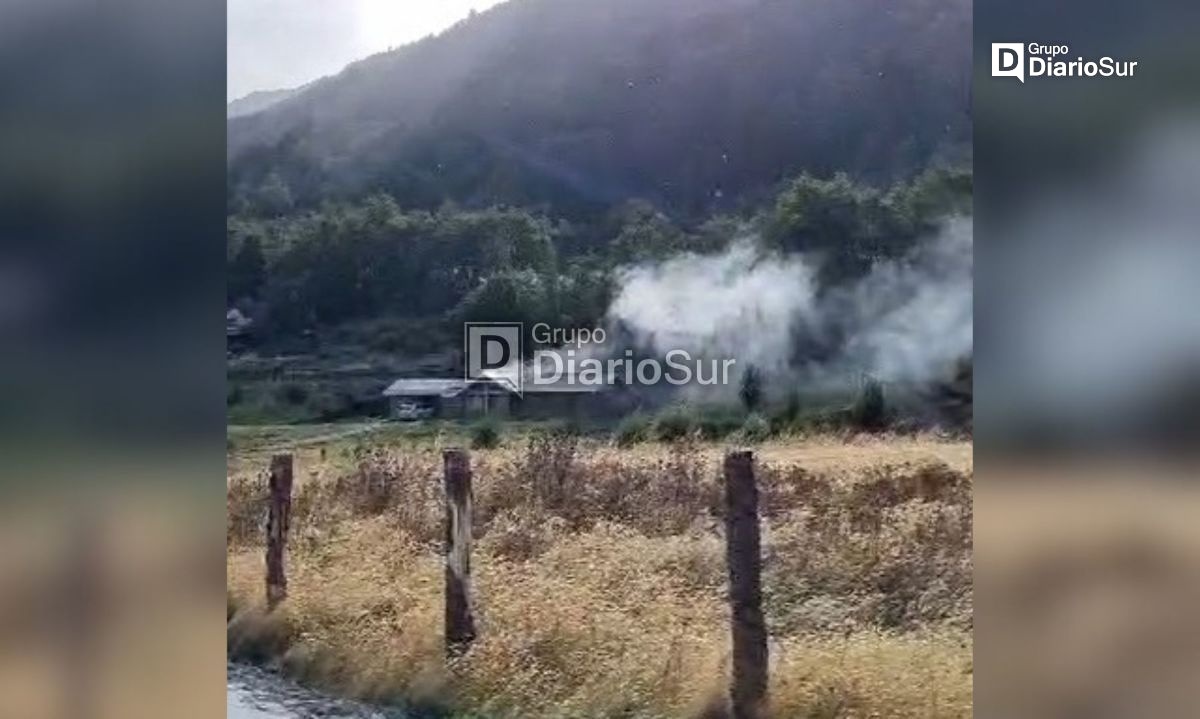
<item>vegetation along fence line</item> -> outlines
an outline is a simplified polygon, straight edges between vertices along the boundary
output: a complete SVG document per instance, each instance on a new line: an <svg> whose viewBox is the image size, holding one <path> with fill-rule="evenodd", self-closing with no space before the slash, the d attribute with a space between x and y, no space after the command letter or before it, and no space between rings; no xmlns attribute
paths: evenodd
<svg viewBox="0 0 1200 719"><path fill-rule="evenodd" d="M734 719L757 719L764 709L768 682L768 658L767 635L762 606L761 575L762 567L758 499L753 452L741 450L727 452L723 467L725 495L726 556L729 581L732 656L730 704ZM472 510L472 475L469 452L456 448L443 451L446 519L445 526L445 600L444 641L448 660L466 654L477 635L471 590ZM273 455L269 473L266 563L266 592L268 609L274 609L287 595L285 557L293 483L294 462L292 454Z"/></svg>

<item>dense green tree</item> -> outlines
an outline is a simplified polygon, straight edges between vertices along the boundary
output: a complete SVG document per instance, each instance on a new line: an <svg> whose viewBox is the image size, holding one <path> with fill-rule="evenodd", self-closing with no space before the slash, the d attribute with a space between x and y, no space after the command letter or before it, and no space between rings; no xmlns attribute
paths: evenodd
<svg viewBox="0 0 1200 719"><path fill-rule="evenodd" d="M805 173L789 183L776 199L775 205L766 222L769 241L776 248L789 253L810 253L822 260L821 281L827 286L862 276L878 261L903 256L920 237L935 231L938 223L950 214L970 212L971 176L970 171L935 169L921 174L910 183L899 183L886 192L856 183L842 172L824 180Z"/></svg>
<svg viewBox="0 0 1200 719"><path fill-rule="evenodd" d="M446 332L460 319L550 322L563 327L593 327L603 322L612 297L614 269L627 264L658 261L681 252L720 253L737 237L762 238L771 248L784 253L803 253L824 259L821 280L826 287L860 276L878 260L903 254L947 214L970 211L971 173L934 169L884 192L837 175L824 179L805 174L784 186L772 205L754 221L731 215L717 216L690 228L673 221L647 201L625 202L591 223L556 220L527 210L506 207L466 211L449 202L436 212L406 211L389 195L375 194L359 202L326 201L318 210L294 212L277 217L248 214L231 217L228 223L229 298L254 297L264 300L270 329L282 334L386 317L440 327Z"/></svg>
<svg viewBox="0 0 1200 719"><path fill-rule="evenodd" d="M897 184L889 194L887 200L893 207L903 230L914 235L932 232L939 221L951 214L970 214L972 210L973 176L969 170L938 167L925 170L910 182Z"/></svg>
<svg viewBox="0 0 1200 719"><path fill-rule="evenodd" d="M700 225L689 239L689 249L701 253L711 253L723 251L735 240L752 237L754 232L747 222L739 218L727 215L719 215L708 219Z"/></svg>
<svg viewBox="0 0 1200 719"><path fill-rule="evenodd" d="M230 301L246 298L257 298L266 278L266 263L259 237L251 234L242 241L228 267L227 276L227 295Z"/></svg>
<svg viewBox="0 0 1200 719"><path fill-rule="evenodd" d="M600 326L612 299L613 287L611 273L594 260L580 259L568 266L556 279L554 286L554 312L561 327L594 328Z"/></svg>
<svg viewBox="0 0 1200 719"><path fill-rule="evenodd" d="M524 322L528 327L538 322L551 322L555 320L549 299L550 295L543 277L530 269L518 270L505 270L491 275L465 297L456 314L468 322Z"/></svg>
<svg viewBox="0 0 1200 719"><path fill-rule="evenodd" d="M616 213L620 226L617 234L612 240L608 252L616 261L625 265L651 260L660 260L686 248L685 234L669 220L663 213L647 202L638 200L626 203Z"/></svg>
<svg viewBox="0 0 1200 719"><path fill-rule="evenodd" d="M270 216L277 216L285 214L294 208L294 200L290 188L287 183L278 172L271 172L257 189L251 202L253 207L260 213Z"/></svg>
<svg viewBox="0 0 1200 719"><path fill-rule="evenodd" d="M739 389L739 397L744 407L747 412L754 412L761 406L764 394L763 381L762 375L759 369L752 364L742 373Z"/></svg>
<svg viewBox="0 0 1200 719"><path fill-rule="evenodd" d="M823 260L823 278L829 283L863 274L880 255L886 213L879 191L854 184L847 175L840 173L827 180L805 174L790 183L777 200L770 230L772 241L785 252L806 252L821 256Z"/></svg>

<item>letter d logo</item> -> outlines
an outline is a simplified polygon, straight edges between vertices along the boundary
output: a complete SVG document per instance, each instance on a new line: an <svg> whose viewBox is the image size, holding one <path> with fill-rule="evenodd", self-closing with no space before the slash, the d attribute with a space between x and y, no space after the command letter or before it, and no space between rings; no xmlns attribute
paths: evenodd
<svg viewBox="0 0 1200 719"><path fill-rule="evenodd" d="M465 379L470 380L488 380L501 384L520 396L523 391L523 340L524 332L522 323L468 323L464 324Z"/></svg>
<svg viewBox="0 0 1200 719"><path fill-rule="evenodd" d="M991 43L991 68L993 77L1014 77L1023 83L1025 79L1024 72L1024 45L1020 43Z"/></svg>

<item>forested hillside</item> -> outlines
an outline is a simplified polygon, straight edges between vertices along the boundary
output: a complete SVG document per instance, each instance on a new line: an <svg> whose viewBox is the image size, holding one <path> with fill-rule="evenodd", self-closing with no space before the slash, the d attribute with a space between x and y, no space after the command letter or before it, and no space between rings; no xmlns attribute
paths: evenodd
<svg viewBox="0 0 1200 719"><path fill-rule="evenodd" d="M360 62L257 113L229 120L228 300L255 322L248 348L272 356L318 357L324 365L415 366L460 348L463 321L518 321L566 328L609 327L639 351L661 354L664 332L688 350L735 352L778 400L801 389L854 390L863 375L912 384L953 380L971 364L970 226L946 220L971 213L969 95L970 5L964 0L860 1L804 0L512 0L463 21L443 34ZM346 400L319 416L340 416L359 403Z"/></svg>
<svg viewBox="0 0 1200 719"><path fill-rule="evenodd" d="M260 91L254 92L228 103L226 110L227 119L246 116L258 113L298 93L302 88L287 89Z"/></svg>
<svg viewBox="0 0 1200 719"><path fill-rule="evenodd" d="M856 180L883 186L912 176L932 164L957 164L969 158L971 4L965 0L658 0L513 0L463 21L439 36L363 60L264 111L229 121L229 186L232 211L250 215L279 215L333 199L354 199L385 191L405 210L436 210L448 202L469 208L516 205L574 221L594 221L628 199L642 199L672 218L698 220L710 214L741 211L769 202L784 180L804 172L825 177L842 170Z"/></svg>
<svg viewBox="0 0 1200 719"><path fill-rule="evenodd" d="M425 353L457 343L463 320L547 322L564 327L595 326L604 320L620 267L658 262L679 253L718 254L740 239L749 238L765 253L819 258L821 287L832 288L864 277L876 263L904 257L922 237L932 236L945 216L970 212L972 181L968 171L938 169L883 190L856 184L843 174L824 180L804 174L786 185L774 200L750 216L718 215L696 223L678 224L643 200L619 204L594 223L577 223L521 208L404 210L396 198L378 193L358 202L325 203L320 210L296 212L275 218L235 216L228 221L229 300L252 307L264 339L281 339L350 322L379 321L364 333L373 349L390 352Z"/></svg>

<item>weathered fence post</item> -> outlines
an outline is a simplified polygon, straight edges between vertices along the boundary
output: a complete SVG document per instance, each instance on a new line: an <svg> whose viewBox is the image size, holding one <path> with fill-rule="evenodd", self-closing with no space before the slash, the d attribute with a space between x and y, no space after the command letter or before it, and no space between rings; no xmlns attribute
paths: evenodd
<svg viewBox="0 0 1200 719"><path fill-rule="evenodd" d="M470 561L472 538L472 500L470 460L467 452L460 449L448 449L443 453L446 502L445 569L445 649L448 657L453 658L465 652L476 637L476 632L470 599Z"/></svg>
<svg viewBox="0 0 1200 719"><path fill-rule="evenodd" d="M734 719L757 719L762 713L768 682L768 653L766 629L762 610L760 536L758 513L758 497L753 468L753 454L748 451L733 451L726 455L724 463L727 557L732 625L732 673L730 694Z"/></svg>
<svg viewBox="0 0 1200 719"><path fill-rule="evenodd" d="M266 573L266 591L268 610L274 609L286 596L287 586L284 564L284 557L290 518L290 510L293 479L293 458L291 454L279 454L272 457L269 478L270 493L267 526Z"/></svg>

